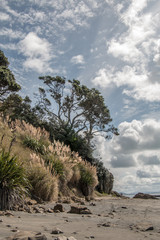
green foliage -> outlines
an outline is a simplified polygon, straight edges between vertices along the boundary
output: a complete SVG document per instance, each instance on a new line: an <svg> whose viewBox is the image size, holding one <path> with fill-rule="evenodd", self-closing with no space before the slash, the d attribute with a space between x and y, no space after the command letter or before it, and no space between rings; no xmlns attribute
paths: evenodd
<svg viewBox="0 0 160 240"><path fill-rule="evenodd" d="M80 135L77 133L76 133L74 129L71 129L71 127L65 126L63 127L57 127L54 129L53 138L57 141L63 142L65 145L70 146L71 150L75 152L78 152L80 156L84 159L86 159L87 155L89 157L91 157L92 153L92 149L91 148L88 144L85 138Z"/></svg>
<svg viewBox="0 0 160 240"><path fill-rule="evenodd" d="M85 167L84 165L80 164L79 165L80 173L81 177L80 181L84 184L88 186L92 186L94 182L93 174L92 174L90 170Z"/></svg>
<svg viewBox="0 0 160 240"><path fill-rule="evenodd" d="M11 93L12 92L16 92L20 90L21 88L19 84L17 84L13 74L12 73L8 67L9 63L7 58L5 56L3 52L3 51L0 50L0 101L3 101L7 95Z"/></svg>
<svg viewBox="0 0 160 240"><path fill-rule="evenodd" d="M31 136L25 136L23 140L23 145L24 145L29 148L36 152L41 154L44 155L45 153L45 148L44 143L35 139L30 137Z"/></svg>
<svg viewBox="0 0 160 240"><path fill-rule="evenodd" d="M48 116L48 118L54 125L64 129L69 128L77 133L83 132L88 143L90 146L91 141L95 134L100 132L104 134L104 136L108 138L111 134L109 133L118 134L117 129L112 125L110 125L111 121L112 121L108 107L105 105L103 96L101 95L99 91L93 88L91 89L87 88L85 85L81 85L79 81L74 79L66 81L65 79L58 76L56 77L45 76L38 79L42 80L47 85L46 90L41 88L40 89L40 96L39 103ZM52 98L57 105L57 111L51 109L45 104L47 97Z"/></svg>
<svg viewBox="0 0 160 240"><path fill-rule="evenodd" d="M83 194L86 196L92 195L93 191L94 191L95 187L97 184L98 183L97 178L96 172L94 167L91 167L90 164L86 163L87 164L80 164L78 165L80 170L80 188Z"/></svg>
<svg viewBox="0 0 160 240"><path fill-rule="evenodd" d="M2 105L0 107L0 111L3 112L3 116L5 117L6 116L11 116L9 117L13 120L18 119L18 117L20 113L20 107L22 102L22 98L17 94L13 93L14 94L11 94L4 100Z"/></svg>
<svg viewBox="0 0 160 240"><path fill-rule="evenodd" d="M64 172L64 167L63 162L59 160L56 156L52 155L46 155L45 157L44 155L45 162L48 167L49 165L50 170L52 174L52 175L57 176L57 175L62 176Z"/></svg>
<svg viewBox="0 0 160 240"><path fill-rule="evenodd" d="M20 198L20 196L27 192L26 191L26 190L29 185L28 179L26 177L24 169L18 162L16 156L11 157L9 152L2 151L0 155L0 206L1 210L6 209L10 209L13 205L15 201L15 199Z"/></svg>
<svg viewBox="0 0 160 240"><path fill-rule="evenodd" d="M59 175L63 175L64 169L63 163L59 160L57 159L58 160L54 160L51 162L52 168L51 170L52 174Z"/></svg>

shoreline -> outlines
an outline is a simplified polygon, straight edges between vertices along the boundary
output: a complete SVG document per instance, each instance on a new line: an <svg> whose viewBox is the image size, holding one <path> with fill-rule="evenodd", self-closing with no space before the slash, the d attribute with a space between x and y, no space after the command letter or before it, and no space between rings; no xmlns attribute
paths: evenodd
<svg viewBox="0 0 160 240"><path fill-rule="evenodd" d="M133 240L151 239L156 240L160 239L160 201L152 199L124 199L109 196L105 197L98 197L94 200L90 202L85 202L84 206L77 204L69 204L63 203L64 212L50 213L29 213L17 211L10 211L14 216L0 216L0 240L5 239L16 234L25 234L24 231L38 233L45 235L47 240L60 239L66 239L61 237L65 235L69 239L77 240L92 239L103 240L107 239L113 240L117 239L122 240L126 239ZM85 207L90 210L92 214L78 214L68 213L72 205L81 207ZM42 205L45 208L52 208L56 205L55 201L54 203L49 203ZM56 228L60 229L64 233L56 234L51 234L52 230ZM20 240L24 238L16 238ZM12 237L7 239L13 239Z"/></svg>

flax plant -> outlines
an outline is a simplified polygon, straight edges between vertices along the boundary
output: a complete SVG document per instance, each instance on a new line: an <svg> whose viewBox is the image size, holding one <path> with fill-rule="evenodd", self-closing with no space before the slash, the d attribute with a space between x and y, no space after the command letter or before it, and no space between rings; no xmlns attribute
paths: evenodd
<svg viewBox="0 0 160 240"><path fill-rule="evenodd" d="M23 195L27 193L27 190L30 185L26 176L24 168L20 165L16 156L10 156L10 153L3 150L2 151L0 155L0 209L3 210L10 209L20 200Z"/></svg>

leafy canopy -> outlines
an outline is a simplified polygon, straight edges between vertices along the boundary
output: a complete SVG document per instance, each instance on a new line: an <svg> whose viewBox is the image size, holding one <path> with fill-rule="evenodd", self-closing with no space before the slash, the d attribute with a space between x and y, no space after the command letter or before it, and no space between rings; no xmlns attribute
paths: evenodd
<svg viewBox="0 0 160 240"><path fill-rule="evenodd" d="M66 79L58 76L54 77L48 76L43 76L39 78L46 86L46 88L39 88L39 106L47 113L49 120L59 127L64 128L69 127L70 129L74 129L76 133L83 133L89 144L94 135L101 132L106 138L111 137L109 133L118 134L117 130L111 123L112 121L108 107L105 104L104 99L100 92L94 88L90 89L86 86L80 84L80 81L74 79L66 81Z"/></svg>
<svg viewBox="0 0 160 240"><path fill-rule="evenodd" d="M8 96L8 94L12 92L16 92L20 90L21 88L19 84L17 84L13 74L12 73L8 67L9 63L7 58L5 56L3 52L3 51L0 50L0 101L3 101L6 96Z"/></svg>

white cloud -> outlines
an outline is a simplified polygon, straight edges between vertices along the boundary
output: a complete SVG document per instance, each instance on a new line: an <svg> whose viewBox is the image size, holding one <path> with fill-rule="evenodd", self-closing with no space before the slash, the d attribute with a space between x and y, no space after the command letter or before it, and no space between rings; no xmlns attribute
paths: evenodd
<svg viewBox="0 0 160 240"><path fill-rule="evenodd" d="M10 19L10 16L8 14L1 12L0 13L0 21L6 21Z"/></svg>
<svg viewBox="0 0 160 240"><path fill-rule="evenodd" d="M51 46L49 42L46 39L38 37L35 33L31 32L24 38L24 39L20 41L19 46L19 50L26 58L26 59L24 63L24 67L34 70L40 73L51 72L50 63L49 63L52 57L51 56Z"/></svg>
<svg viewBox="0 0 160 240"><path fill-rule="evenodd" d="M103 137L97 137L96 142L98 147L97 150L97 155L101 155L104 162L106 166L110 169L113 174L115 178L115 188L119 191L128 191L132 192L131 187L135 191L141 190L141 185L145 187L145 184L150 183L144 188L146 192L151 190L151 184L156 184L156 180L160 175L160 148L159 144L160 140L160 122L153 119L147 119L143 121L134 120L131 122L122 122L118 127L120 135L119 136L115 136L107 143ZM128 184L128 190L125 189ZM160 179L159 182L160 185ZM126 184L126 186L123 185Z"/></svg>
<svg viewBox="0 0 160 240"><path fill-rule="evenodd" d="M15 16L13 17L18 17L19 15L16 11L9 7L9 3L8 5L7 1L2 1L0 2L1 6L1 9L3 9L9 14Z"/></svg>
<svg viewBox="0 0 160 240"><path fill-rule="evenodd" d="M146 154L146 156L142 154L143 155L139 155L138 158L139 163L141 163L143 165L160 165L160 160L158 156L154 155L148 156Z"/></svg>
<svg viewBox="0 0 160 240"><path fill-rule="evenodd" d="M17 45L12 43L6 44L1 44L0 42L0 46L2 49L11 50L17 50Z"/></svg>
<svg viewBox="0 0 160 240"><path fill-rule="evenodd" d="M85 63L83 55L76 55L78 56L73 56L71 59L71 63L76 64L84 64Z"/></svg>
<svg viewBox="0 0 160 240"><path fill-rule="evenodd" d="M137 60L137 56L138 58L141 54L141 52L136 48L135 43L127 41L126 43L126 41L121 43L114 39L112 40L111 41L108 49L108 53L112 54L115 57L119 57L123 59L125 61L131 62L135 63Z"/></svg>
<svg viewBox="0 0 160 240"><path fill-rule="evenodd" d="M98 3L94 0L90 0L86 3L85 1L67 1L67 2L63 0L61 2L57 0L53 1L51 0L45 1L47 0L34 0L34 4L36 4L41 7L50 8L51 12L48 17L48 24L50 28L55 27L53 28L57 27L63 31L67 31L71 30L72 31L76 29L76 26L87 27L88 27L88 19L89 19L95 15L94 11L97 11L98 7ZM33 0L29 1L33 3ZM49 23L50 20L52 24Z"/></svg>
<svg viewBox="0 0 160 240"><path fill-rule="evenodd" d="M6 28L2 28L0 32L1 37L2 36L6 36L12 39L12 38L15 39L16 39L24 37L24 33L23 33L19 31L15 31L12 29Z"/></svg>
<svg viewBox="0 0 160 240"><path fill-rule="evenodd" d="M127 156L123 154L120 154L117 158L117 156L112 157L111 162L111 166L114 168L126 168L135 167L136 165L136 163L134 159L131 155Z"/></svg>
<svg viewBox="0 0 160 240"><path fill-rule="evenodd" d="M125 32L123 27L120 31L118 35L107 42L107 51L109 55L119 59L121 63L116 66L116 64L111 66L109 64L105 67L102 68L97 71L96 76L92 81L96 86L105 87L123 87L122 93L137 100L142 100L152 102L156 101L160 101L160 95L158 89L160 88L160 84L158 81L154 82L154 75L156 74L149 71L149 65L153 64L158 66L160 62L160 44L158 36L159 28L159 20L160 14L156 12L156 14L148 10L144 13L146 9L148 2L147 0L132 0L128 8L124 7L125 4L117 7L116 1L107 1L107 3L111 5L117 13L120 22L124 24L126 29Z"/></svg>
<svg viewBox="0 0 160 240"><path fill-rule="evenodd" d="M138 67L132 67L127 65L123 67L121 71L118 70L114 67L112 67L108 66L107 68L103 68L99 70L96 74L97 75L92 81L95 86L99 86L103 88L108 87L112 87L113 85L117 87L121 87L122 86L124 87L123 94L124 94L138 100L143 100L151 102L158 101L160 101L160 96L159 91L160 87L160 83L156 82L153 82L150 80L151 76L149 72L147 72L147 70L143 69L142 70L143 66L139 66L140 68L139 70Z"/></svg>

